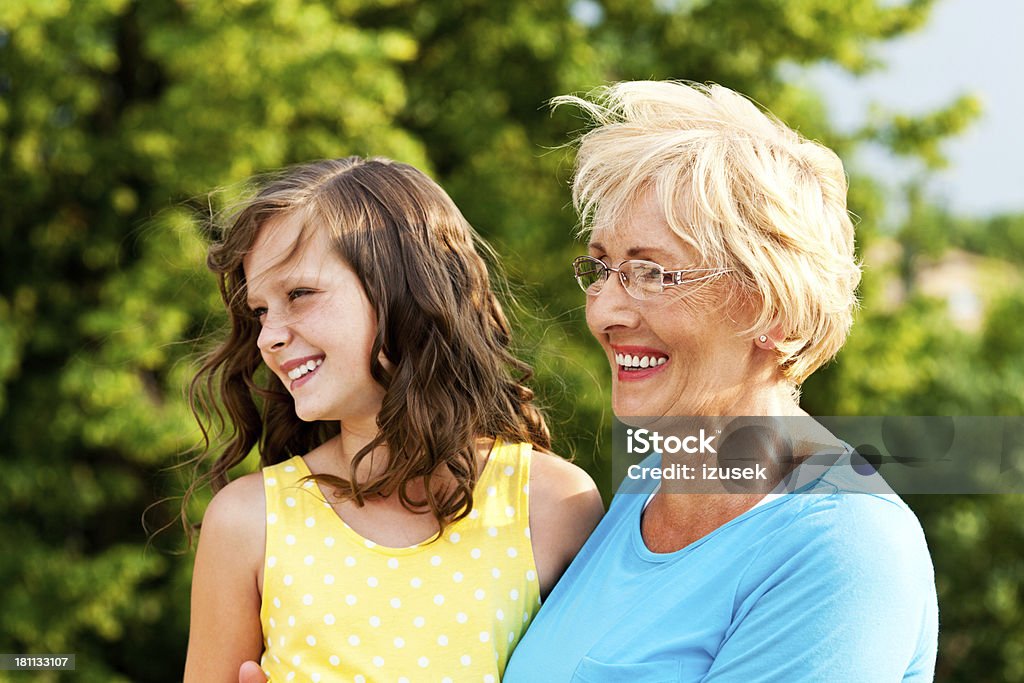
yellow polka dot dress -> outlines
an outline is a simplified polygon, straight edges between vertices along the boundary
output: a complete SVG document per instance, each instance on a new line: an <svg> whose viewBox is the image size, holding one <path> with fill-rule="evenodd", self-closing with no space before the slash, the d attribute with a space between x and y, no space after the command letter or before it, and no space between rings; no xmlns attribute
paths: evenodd
<svg viewBox="0 0 1024 683"><path fill-rule="evenodd" d="M539 607L539 587L529 534L529 478L531 445L497 442L474 490L474 508L469 516L447 527L441 539L406 548L385 547L363 538L338 517L314 482L301 482L310 472L300 456L263 470L267 507L267 536L261 616L265 648L261 664L274 683L294 681L425 682L498 681L517 642Z"/></svg>

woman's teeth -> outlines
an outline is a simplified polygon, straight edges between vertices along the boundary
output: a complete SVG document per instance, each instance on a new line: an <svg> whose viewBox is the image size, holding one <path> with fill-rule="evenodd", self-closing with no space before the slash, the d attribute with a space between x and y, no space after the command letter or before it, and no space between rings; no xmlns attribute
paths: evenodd
<svg viewBox="0 0 1024 683"><path fill-rule="evenodd" d="M296 380L314 370L322 364L323 359L319 359L315 360L311 360L293 369L287 373L289 378L293 380Z"/></svg>
<svg viewBox="0 0 1024 683"><path fill-rule="evenodd" d="M669 359L666 357L646 356L642 356L623 354L616 354L615 359L619 366L629 369L640 369L659 366L664 364Z"/></svg>

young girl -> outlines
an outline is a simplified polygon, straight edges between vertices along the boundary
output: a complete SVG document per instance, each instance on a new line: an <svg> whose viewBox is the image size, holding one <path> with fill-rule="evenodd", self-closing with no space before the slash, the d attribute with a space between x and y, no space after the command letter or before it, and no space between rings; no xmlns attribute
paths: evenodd
<svg viewBox="0 0 1024 683"><path fill-rule="evenodd" d="M471 227L441 188L416 169L390 160L351 158L298 165L270 182L238 212L208 254L232 323L226 339L205 361L190 390L204 431L224 426L227 438L207 477L219 491L205 513L195 564L186 681L237 682L241 663L257 659L272 681L497 680L539 604L586 539L603 511L593 483L584 472L548 452L549 434L524 382L531 370L509 353L510 328L494 295ZM227 483L227 471L245 457L257 445L264 471Z"/></svg>

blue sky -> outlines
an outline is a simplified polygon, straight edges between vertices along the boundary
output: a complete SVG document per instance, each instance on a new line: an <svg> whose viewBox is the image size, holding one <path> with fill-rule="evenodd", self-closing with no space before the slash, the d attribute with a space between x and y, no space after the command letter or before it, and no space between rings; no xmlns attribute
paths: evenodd
<svg viewBox="0 0 1024 683"><path fill-rule="evenodd" d="M825 97L834 121L845 131L863 122L871 102L879 103L886 110L912 114L925 112L948 103L963 92L977 95L983 103L983 115L962 136L944 145L951 167L939 173L929 187L932 195L947 203L954 212L978 216L999 212L1024 212L1024 18L1024 0L939 0L926 27L901 39L880 44L875 53L886 66L859 79L833 67L815 67L806 75ZM899 163L877 150L867 150L853 162L892 184L906 177L914 167Z"/></svg>

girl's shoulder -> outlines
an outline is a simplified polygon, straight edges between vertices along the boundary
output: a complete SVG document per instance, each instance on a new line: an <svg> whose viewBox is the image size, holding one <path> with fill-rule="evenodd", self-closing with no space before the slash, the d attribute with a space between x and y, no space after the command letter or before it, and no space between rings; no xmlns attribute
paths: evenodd
<svg viewBox="0 0 1024 683"><path fill-rule="evenodd" d="M530 531L542 596L546 596L598 523L604 512L602 500L592 479L582 468L554 454L534 450L529 480L530 494Z"/></svg>
<svg viewBox="0 0 1024 683"><path fill-rule="evenodd" d="M257 472L235 479L214 495L205 512L200 533L208 536L213 535L221 539L234 539L231 544L239 551L252 550L257 558L262 561L265 527L266 505L262 472Z"/></svg>

